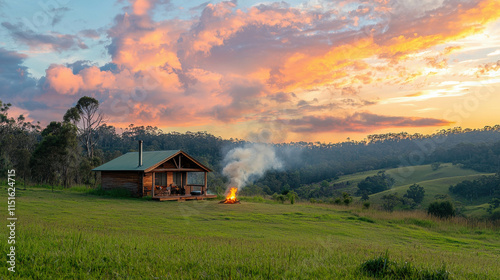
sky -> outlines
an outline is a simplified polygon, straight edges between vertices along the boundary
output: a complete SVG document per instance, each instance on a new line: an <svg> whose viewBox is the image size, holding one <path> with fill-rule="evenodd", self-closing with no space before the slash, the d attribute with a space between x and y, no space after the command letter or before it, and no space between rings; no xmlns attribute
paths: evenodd
<svg viewBox="0 0 500 280"><path fill-rule="evenodd" d="M83 96L91 96L99 100L109 125L124 129L130 125L157 126L166 132L205 131L224 138L248 139L253 135L270 135L273 142L305 141L312 142L341 142L347 139L362 140L368 135L393 132L428 133L455 127L479 128L500 123L500 1L411 0L327 1L322 0L269 2L249 1L224 1L132 0L102 1L50 0L9 2L0 0L0 100L11 105L10 116L22 114L29 120L38 121L45 125L52 121L61 121L65 112Z"/></svg>

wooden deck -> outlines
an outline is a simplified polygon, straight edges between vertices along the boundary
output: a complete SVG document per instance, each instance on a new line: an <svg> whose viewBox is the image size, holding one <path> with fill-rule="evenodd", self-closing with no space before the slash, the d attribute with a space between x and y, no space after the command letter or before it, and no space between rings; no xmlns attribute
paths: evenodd
<svg viewBox="0 0 500 280"><path fill-rule="evenodd" d="M152 198L153 200L164 201L171 201L190 200L201 200L209 198L215 198L218 196L216 195L210 195L206 194L208 195L169 195L159 196L155 196Z"/></svg>

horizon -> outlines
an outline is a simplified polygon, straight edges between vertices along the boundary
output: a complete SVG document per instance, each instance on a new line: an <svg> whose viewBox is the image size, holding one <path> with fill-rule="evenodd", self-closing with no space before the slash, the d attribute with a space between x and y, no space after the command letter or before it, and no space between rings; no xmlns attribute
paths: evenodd
<svg viewBox="0 0 500 280"><path fill-rule="evenodd" d="M269 136L268 131L261 131L251 136L246 139L242 138L237 138L231 137L227 138L211 133L208 131L192 131L188 130L183 132L175 131L165 131L160 128L156 127L151 127L161 130L161 133L165 134L176 133L182 134L193 133L206 133L215 137L219 137L224 140L228 140L233 139L233 140L242 141L250 143L262 143L278 145L281 144L296 144L302 142L315 144L319 143L322 145L333 145L347 143L361 143L365 141L368 142L368 137L370 136L392 134L408 134L408 136L412 136L418 134L423 137L433 137L439 134L440 132L457 129L460 129L461 133L465 133L477 131L485 131L487 130L483 130L488 127L493 129L487 131L493 130L498 126L500 126L500 124L496 124L492 125L486 125L482 127L473 128L467 127L461 127L459 126L446 129L440 129L430 133L419 133L421 132L410 133L406 131L395 131L384 133L367 134L362 138L358 139L354 139L349 137L341 141L336 142L308 141L299 141L277 142L272 142ZM115 128L115 132L119 135L124 134L122 133L129 128L121 128L112 126ZM140 127L134 125L135 128Z"/></svg>
<svg viewBox="0 0 500 280"><path fill-rule="evenodd" d="M158 127L164 131L191 132L202 131L227 139L233 138L248 140L265 131L272 131L269 142L280 143L300 142L343 143L347 138L360 142L369 135L401 132L431 134L441 130L459 127L478 129L485 127L485 123L500 123L500 116L497 112L500 66L500 2L496 1L389 1L385 3L354 1L303 1L269 2L239 1L224 2L143 0L117 1L108 3L63 0L48 2L19 1L14 4L0 1L1 26L0 31L0 101L13 104L9 116L24 115L29 121L40 121L43 125L62 119L65 112L83 96L91 96L99 100L111 126L124 129L130 124Z"/></svg>

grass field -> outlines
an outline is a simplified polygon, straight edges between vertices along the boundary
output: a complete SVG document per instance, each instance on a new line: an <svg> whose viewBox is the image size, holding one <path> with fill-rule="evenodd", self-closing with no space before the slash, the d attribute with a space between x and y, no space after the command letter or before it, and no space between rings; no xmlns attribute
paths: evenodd
<svg viewBox="0 0 500 280"><path fill-rule="evenodd" d="M309 279L373 279L360 272L359 268L362 263L387 252L393 260L410 263L419 269L438 270L445 266L453 279L500 279L500 231L490 224L472 223L457 218L446 222L429 218L420 212L397 212L391 213L330 205L302 203L296 204L255 203L244 201L238 205L222 205L215 201L160 202L143 199L101 197L74 191L52 191L45 189L17 190L16 214L18 218L16 251L17 260L16 271L13 275L4 268L0 274L1 278L38 279ZM3 251L7 253L8 243L0 242ZM3 187L4 201L6 191Z"/></svg>

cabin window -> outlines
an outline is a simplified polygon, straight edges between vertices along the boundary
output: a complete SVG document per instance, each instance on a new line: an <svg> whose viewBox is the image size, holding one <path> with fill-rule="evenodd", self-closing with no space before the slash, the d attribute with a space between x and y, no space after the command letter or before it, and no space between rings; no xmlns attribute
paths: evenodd
<svg viewBox="0 0 500 280"><path fill-rule="evenodd" d="M167 186L167 178L166 173L155 173L155 183L156 185Z"/></svg>
<svg viewBox="0 0 500 280"><path fill-rule="evenodd" d="M188 184L193 185L204 185L204 172L188 172Z"/></svg>

